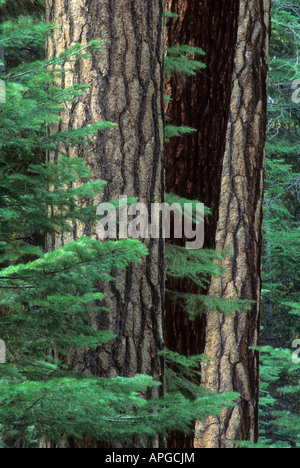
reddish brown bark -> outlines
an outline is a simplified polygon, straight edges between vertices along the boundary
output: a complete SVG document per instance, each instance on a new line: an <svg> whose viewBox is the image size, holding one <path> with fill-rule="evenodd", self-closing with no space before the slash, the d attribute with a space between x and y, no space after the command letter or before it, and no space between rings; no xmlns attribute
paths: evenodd
<svg viewBox="0 0 300 468"><path fill-rule="evenodd" d="M204 351L209 357L215 358L214 365L203 369L203 384L217 391L238 391L242 396L235 410L226 410L220 418L210 420L208 425L197 424L195 446L209 448L221 448L235 445L228 439L245 440L256 440L258 431L258 361L256 353L249 351L249 347L257 344L259 324L259 312L263 177L267 95L266 89L270 1L261 0L239 1L220 0L212 2L207 0L194 1L170 0L166 3L170 10L180 14L180 18L169 22L167 29L167 40L169 44L187 44L202 47L206 53L205 61L207 68L185 82L179 77L170 80L169 87L173 100L168 107L170 122L177 125L186 125L196 128L199 132L170 143L167 153L167 190L187 198L198 199L211 208L213 214L206 222L205 248L230 249L233 259L223 263L227 270L222 280L213 278L209 294L224 297L235 297L254 301L252 310L228 319L211 313L191 324L179 308L167 303L167 347L187 354ZM194 292L189 285L172 281L167 287L186 292Z"/></svg>
<svg viewBox="0 0 300 468"><path fill-rule="evenodd" d="M196 76L183 81L181 76L171 78L168 82L168 91L173 100L167 108L168 123L175 125L187 125L199 131L179 139L173 139L167 146L167 192L175 193L186 198L199 200L212 209L212 216L206 219L205 234L205 248L214 248L221 183L222 161L225 148L226 132L229 110L234 51L236 43L237 19L237 4L236 0L226 1L197 1L167 0L167 9L180 15L179 19L169 21L166 28L168 45L185 44L200 47L207 53L204 60L207 67ZM166 348L188 355L203 353L205 345L206 316L201 316L192 322L179 306L171 302L167 298L166 311ZM168 281L167 289L193 293L205 293L189 283L181 281ZM181 436L172 437L169 445L175 447L193 447L193 438Z"/></svg>

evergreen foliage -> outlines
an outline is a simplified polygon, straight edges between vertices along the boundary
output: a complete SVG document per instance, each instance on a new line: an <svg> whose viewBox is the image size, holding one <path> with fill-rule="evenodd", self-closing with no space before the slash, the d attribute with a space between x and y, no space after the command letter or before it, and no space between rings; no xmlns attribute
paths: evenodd
<svg viewBox="0 0 300 468"><path fill-rule="evenodd" d="M171 138L183 136L183 135L193 133L191 132L196 132L197 130L190 127L184 126L180 126L180 127L168 124L165 127L165 139L166 143L170 142Z"/></svg>
<svg viewBox="0 0 300 468"><path fill-rule="evenodd" d="M102 45L97 40L85 46L77 44L51 61L44 60L45 37L56 26L44 22L44 0L0 0L0 13L5 20L0 33L0 51L6 62L0 64L1 76L6 86L6 104L0 104L0 338L6 341L8 363L0 366L0 447L14 448L19 438L27 448L38 448L42 438L59 443L65 434L78 439L88 436L110 444L126 442L132 437L146 440L159 434L167 436L169 431L192 432L194 420L205 420L208 416L219 414L224 406L234 406L238 394L214 394L199 385L201 362L206 361L205 356L185 356L166 350L161 353L166 363L167 393L163 398L145 399L150 389L162 385L146 375L107 379L70 370L67 365L69 353L100 348L114 337L112 332L95 328L95 318L103 309L104 296L99 289L99 283L115 281L115 272L143 259L148 253L144 245L136 240L100 242L88 236L63 245L61 249L46 253L45 244L47 238L72 231L74 221L90 225L92 231L96 218L95 205L83 202L96 199L107 182L91 180L91 173L80 158L69 158L71 147L84 146L98 132L110 128L114 123L100 122L85 128L63 132L59 128L65 102L73 102L87 90L84 85L63 89L57 83L77 60L83 60ZM240 443L247 448L300 448L299 427L300 364L292 359L292 342L300 338L299 254L300 249L299 212L299 131L300 105L292 100L294 79L300 79L299 57L300 1L273 0L272 34L270 51L269 114L266 171L263 274L261 357L260 439L258 444ZM197 315L213 311L227 315L249 309L247 301L208 296L206 292L212 277L223 275L222 260L230 253L204 250L193 251L168 243L166 247L167 276L194 284L201 294L167 291L171 299L179 303L192 321ZM175 43L166 51L166 77L176 74L181 81L205 68L201 60L203 49ZM176 127L166 123L165 140L198 131L188 127ZM166 194L167 203L192 203L194 223L197 200L187 200L174 194ZM166 22L179 16L166 11ZM210 209L206 207L205 215L210 216ZM47 160L49 152L56 157Z"/></svg>
<svg viewBox="0 0 300 468"><path fill-rule="evenodd" d="M259 348L261 355L261 431L259 443L254 446L249 443L242 443L241 446L249 448L282 448L299 447L299 365L292 362L290 349L294 339L300 339L299 314L299 217L299 104L293 102L294 80L299 79L299 12L300 4L298 0L287 3L283 0L275 0L273 4L272 33L270 52L269 107L269 117L267 141L264 238L262 323L263 327L261 342L267 346ZM203 288L210 275L222 275L217 264L225 253L207 252L186 252L178 246L167 245L166 249L168 277L189 279ZM192 319L199 314L211 310L227 314L248 308L249 304L226 302L219 298L168 291L174 301L179 302ZM167 127L167 142L171 137L180 135L180 130ZM189 133L196 130L183 128L183 133ZM175 67L167 72L172 73L178 71ZM176 50L180 61L179 46Z"/></svg>
<svg viewBox="0 0 300 468"><path fill-rule="evenodd" d="M167 290L167 292L171 300L180 304L182 308L189 316L191 320L195 319L198 315L213 311L227 315L231 315L237 312L250 309L250 305L248 301L244 301L237 298L224 298L209 296L205 293L208 287L212 276L222 276L223 271L220 265L225 256L231 254L228 252L218 252L211 250L199 250L195 251L187 250L178 246L167 243L166 250L167 274L168 278L173 278L189 280L201 289L202 287L203 294L193 294ZM181 80L195 75L202 69L206 68L205 64L197 59L206 53L200 48L182 44L180 45L173 45L167 49L165 73L167 78L176 76ZM165 130L165 140L167 144L171 138L177 137L199 131L199 130L184 126L174 126L166 123ZM196 200L189 200L172 193L173 194L166 194L166 201L169 205L178 204L184 209L184 204L189 203L192 207L193 219L194 224L198 222L195 215L197 203L201 203ZM166 11L166 19L172 20L179 16ZM205 216L211 215L211 211L209 207L205 207ZM165 96L166 101L172 100L172 96Z"/></svg>
<svg viewBox="0 0 300 468"><path fill-rule="evenodd" d="M194 250L186 250L185 248L169 244L166 247L167 274L169 278L179 278L192 281L196 285L204 291L208 288L212 277L222 276L224 270L221 265L222 258L230 253L227 252L219 253L213 250L206 249ZM251 309L249 302L243 300L231 298L222 298L205 294L197 294L185 293L167 290L167 292L172 300L180 304L185 312L187 312L191 319L195 319L200 314L212 311L227 315L232 315L237 312Z"/></svg>
<svg viewBox="0 0 300 468"><path fill-rule="evenodd" d="M179 44L180 45L172 45L166 49L165 66L165 73L166 79L172 76L178 75L183 80L190 76L194 76L202 69L206 68L205 64L198 59L206 54L201 48L192 46ZM165 131L165 140L167 144L172 137L177 137L197 131L198 130L185 126L177 126L171 125L166 122ZM166 21L175 19L180 16L169 11L165 11L165 17ZM171 96L165 96L166 101L172 100Z"/></svg>
<svg viewBox="0 0 300 468"><path fill-rule="evenodd" d="M259 448L299 448L299 390L300 366L292 361L291 351L293 341L300 338L299 311L299 265L300 261L299 200L299 127L300 109L299 104L293 102L293 82L300 77L298 58L300 42L299 38L300 18L300 0L287 1L275 0L272 7L272 33L270 50L269 101L269 119L267 137L267 147L264 222L263 291L262 314L261 361L261 434Z"/></svg>
<svg viewBox="0 0 300 468"><path fill-rule="evenodd" d="M205 55L205 52L201 48L188 45L173 45L167 49L167 55L165 59L165 72L167 76L171 76L177 74L182 77L192 76L196 75L199 70L206 68L205 64L196 58Z"/></svg>
<svg viewBox="0 0 300 468"><path fill-rule="evenodd" d="M64 102L72 102L85 92L86 86L62 89L56 84L70 64L89 56L93 48L99 48L99 42L92 42L85 46L77 44L60 56L45 62L42 51L46 35L54 26L44 25L42 2L6 2L2 10L6 20L0 40L0 48L5 51L6 74L2 76L6 83L7 102L0 105L0 159L1 183L0 218L0 316L1 338L5 340L7 348L7 364L0 365L0 444L4 447L15 447L16 440L21 440L26 448L39 448L41 439L59 442L64 434L77 438L89 436L108 443L126 442L132 436L144 439L167 434L169 430L192 431L194 419L204 419L211 414L218 414L224 405L234 405L237 394L215 395L203 389L186 393L187 384L185 379L199 362L199 357L187 359L169 354L167 360L186 371L178 375L173 373L169 381L170 392L162 398L148 400L144 397L149 389L161 385L148 376L139 375L131 379L120 378L106 379L69 370L66 364L70 350L98 348L114 336L111 331L100 331L93 326L95 314L101 312L103 295L98 289L99 283L115 280L111 272L125 267L132 262L140 262L148 251L137 239L102 243L92 238L84 238L66 244L61 249L45 253L44 240L51 235L58 236L72 229L72 220L93 224L95 220L95 206L84 207L84 200L96 198L105 182L90 182L91 174L81 159L70 159L67 153L70 148L88 143L92 134L109 128L113 123L101 122L85 128L63 132L58 129ZM56 156L49 162L46 157L50 152ZM28 14L37 6L34 16ZM57 130L48 132L49 125Z"/></svg>

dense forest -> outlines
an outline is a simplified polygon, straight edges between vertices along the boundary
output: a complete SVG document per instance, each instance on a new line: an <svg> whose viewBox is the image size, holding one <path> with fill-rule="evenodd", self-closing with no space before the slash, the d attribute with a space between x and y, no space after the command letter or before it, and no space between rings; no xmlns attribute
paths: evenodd
<svg viewBox="0 0 300 468"><path fill-rule="evenodd" d="M0 448L99 448L108 453L133 453L136 448L165 451L205 448L300 448L300 172L300 0L0 0Z"/></svg>

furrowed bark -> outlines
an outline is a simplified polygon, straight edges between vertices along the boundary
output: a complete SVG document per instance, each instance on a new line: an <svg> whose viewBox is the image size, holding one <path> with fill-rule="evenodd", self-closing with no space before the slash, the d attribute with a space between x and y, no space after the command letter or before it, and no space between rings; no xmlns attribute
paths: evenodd
<svg viewBox="0 0 300 468"><path fill-rule="evenodd" d="M225 409L219 418L210 418L206 424L197 423L195 446L199 448L235 448L235 441L245 440L256 442L258 437L259 368L258 353L248 348L258 344L260 304L261 271L263 183L265 135L267 113L267 94L268 48L270 13L270 0L251 0L240 2L237 41L233 77L230 109L226 140L226 147L223 162L219 215L216 237L216 249L229 249L233 257L223 262L226 269L223 278L213 278L209 294L225 297L236 297L254 302L251 311L239 313L232 317L223 317L209 312L207 319L205 355L214 359L213 365L204 366L202 370L203 384L218 392L237 391L240 395L239 404L233 409Z"/></svg>
<svg viewBox="0 0 300 468"><path fill-rule="evenodd" d="M238 6L236 0L204 0L196 1L176 0L166 0L167 9L180 15L178 19L169 21L166 30L166 38L168 46L184 44L200 47L207 53L203 60L207 68L184 81L181 76L171 78L168 82L168 90L172 100L167 109L168 122L175 125L186 125L199 130L182 138L174 139L167 146L167 192L175 193L185 198L199 200L212 209L212 215L205 220L205 248L214 248L221 186L222 162L224 153L231 92L231 85L237 26ZM166 342L167 348L186 355L203 354L205 345L206 316L200 316L194 321L190 321L188 315L177 305L166 299ZM167 289L196 294L205 294L206 292L187 282L171 280L167 284ZM170 447L193 447L193 437L177 435L169 441Z"/></svg>
<svg viewBox="0 0 300 468"><path fill-rule="evenodd" d="M179 77L170 80L169 89L173 100L166 110L171 124L195 127L198 132L171 143L167 151L167 190L188 198L199 199L212 209L213 214L207 221L205 231L205 248L228 249L233 257L224 261L226 272L222 279L213 278L209 294L224 297L235 297L254 301L251 312L243 312L230 318L211 313L191 325L177 306L167 304L167 324L166 337L167 347L186 354L202 352L215 360L213 364L202 369L202 383L213 390L222 392L235 391L241 394L239 404L234 410L226 409L220 418L210 418L207 424L197 422L194 446L198 448L227 448L235 446L233 440L256 440L258 431L258 355L248 347L257 345L259 322L262 228L263 175L267 93L266 89L270 4L269 0L215 1L202 0L198 1L168 0L168 9L181 15L179 19L170 21L167 28L167 41L168 45L185 44L202 47L206 53L205 61L207 68L185 82ZM167 288L194 293L192 285L172 282ZM180 436L175 442L175 446L183 442ZM191 441L186 441L187 446L191 446Z"/></svg>
<svg viewBox="0 0 300 468"><path fill-rule="evenodd" d="M145 0L141 2L129 0L47 0L47 19L60 27L48 41L48 58L57 55L76 42L86 43L91 40L103 40L101 51L92 52L92 58L77 62L73 74L67 74L62 86L67 86L75 83L90 84L90 88L83 97L67 107L67 113L63 116L62 129L77 128L103 120L117 123L117 127L98 134L92 144L80 150L69 151L70 157L81 156L89 166L94 179L108 182L102 197L95 204L105 201L117 200L120 195L136 197L150 209L150 204L163 202L165 189L164 172L164 81L163 0ZM71 353L69 367L104 377L130 377L139 373L150 375L164 384L164 360L158 356L164 345L163 329L164 307L164 245L162 239L145 240L150 255L139 265L132 265L125 272L117 273L117 281L100 289L106 294L105 306L109 308L107 313L101 310L95 320L95 326L113 331L117 336L114 341L95 352L90 350L83 354ZM83 235L91 235L90 228L74 223L72 240ZM69 241L69 237L53 237L48 248L53 249ZM141 441L130 441L127 446L140 447ZM157 441L150 441L149 446L157 445ZM163 386L156 392L162 394Z"/></svg>

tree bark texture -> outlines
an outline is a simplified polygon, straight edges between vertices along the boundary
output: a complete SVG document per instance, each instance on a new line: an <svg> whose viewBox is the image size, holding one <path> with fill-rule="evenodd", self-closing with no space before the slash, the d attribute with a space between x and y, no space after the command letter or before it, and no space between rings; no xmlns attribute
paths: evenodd
<svg viewBox="0 0 300 468"><path fill-rule="evenodd" d="M203 350L208 357L213 358L213 363L202 368L202 383L209 388L221 392L235 391L242 395L235 409L226 409L220 418L210 418L206 424L197 422L194 445L198 448L230 448L235 446L234 440L256 440L258 433L258 355L248 347L257 345L259 325L262 225L263 179L267 94L268 44L270 16L270 0L222 1L211 2L207 0L193 1L169 0L167 4L170 10L180 14L181 18L169 24L167 31L169 43L186 43L204 48L207 68L183 84L178 78L172 79L169 86L173 100L167 112L172 123L188 125L198 129L198 133L171 144L167 153L167 190L183 196L201 200L212 209L213 215L207 224L205 246L219 250L228 249L233 256L224 261L225 273L223 278L212 278L209 294L224 297L236 297L253 301L252 309L228 318L209 312L206 319L192 326L192 331L199 343L199 351ZM176 348L181 330L175 323L183 323L178 310L167 307L167 321L174 324L167 329L166 341Z"/></svg>
<svg viewBox="0 0 300 468"><path fill-rule="evenodd" d="M206 53L204 60L207 68L194 77L184 80L180 76L169 79L167 85L172 101L168 106L167 113L170 124L191 126L199 131L181 138L173 139L167 146L167 168L166 187L167 191L191 199L200 200L212 209L213 215L206 219L205 228L205 248L214 248L221 180L222 160L225 148L227 122L229 109L234 50L236 41L236 1L226 2L219 0L215 2L201 1L167 0L167 9L180 14L180 19L170 20L166 28L168 45L187 44L203 48ZM178 306L168 302L166 314L166 335L167 347L188 355L204 352L205 316L191 322ZM180 281L168 282L168 288L193 293L197 292L193 286Z"/></svg>
<svg viewBox="0 0 300 468"><path fill-rule="evenodd" d="M234 51L236 42L237 16L237 1L231 0L226 2L222 0L206 1L167 0L166 5L167 9L180 15L180 18L171 20L167 23L166 38L168 46L184 44L202 48L207 53L203 60L207 67L196 76L183 80L181 76L173 77L167 81L167 90L172 99L167 109L168 123L175 125L187 125L199 131L180 138L173 139L167 146L166 156L167 160L166 190L189 199L200 200L212 209L212 216L206 218L205 227L205 248L214 248L221 180L223 154L225 150L226 130L229 110ZM186 355L203 354L205 346L206 317L202 315L190 322L188 315L181 308L166 298L166 344L167 348ZM195 294L206 294L188 281L168 280L167 289ZM178 434L169 439L169 447L193 447L193 438Z"/></svg>
<svg viewBox="0 0 300 468"><path fill-rule="evenodd" d="M68 73L61 85L66 86L78 83L91 85L84 97L67 106L67 113L63 115L62 130L77 128L103 120L117 123L117 127L98 133L93 143L80 150L69 150L70 157L82 157L90 168L94 179L108 181L107 186L98 202L116 200L121 195L136 197L149 208L152 202L162 203L165 190L164 157L164 4L163 0L65 0L47 0L47 20L59 27L48 41L48 58L57 55L76 42L85 44L91 40L103 40L101 51L92 52L92 58L81 60L74 66L74 74ZM82 354L73 353L69 363L70 367L104 377L130 377L139 373L149 375L164 383L164 360L158 355L164 346L163 326L164 314L164 244L162 239L145 240L150 255L140 264L130 266L125 272L117 273L117 281L101 289L106 295L105 305L109 310L105 312L101 310L95 320L95 325L101 329L110 329L117 335L116 340L96 351L89 350ZM84 235L91 235L90 228L74 223L72 240ZM71 238L52 236L49 249L57 248ZM158 393L163 393L163 385Z"/></svg>

